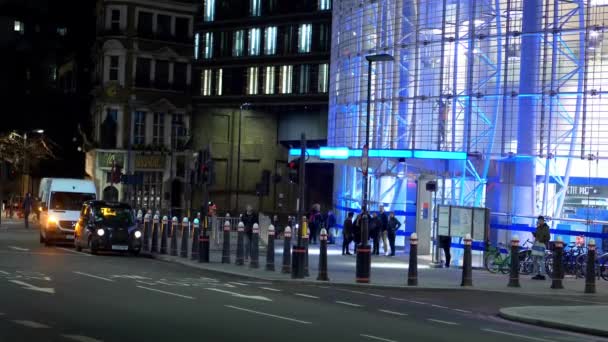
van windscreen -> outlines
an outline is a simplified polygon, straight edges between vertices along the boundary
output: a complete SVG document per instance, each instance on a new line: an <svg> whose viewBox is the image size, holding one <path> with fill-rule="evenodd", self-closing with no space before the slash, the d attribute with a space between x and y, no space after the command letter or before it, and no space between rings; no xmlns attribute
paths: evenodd
<svg viewBox="0 0 608 342"><path fill-rule="evenodd" d="M50 207L49 209L54 210L65 210L80 211L82 208L84 202L90 200L95 200L95 194L86 193L64 192L51 192Z"/></svg>

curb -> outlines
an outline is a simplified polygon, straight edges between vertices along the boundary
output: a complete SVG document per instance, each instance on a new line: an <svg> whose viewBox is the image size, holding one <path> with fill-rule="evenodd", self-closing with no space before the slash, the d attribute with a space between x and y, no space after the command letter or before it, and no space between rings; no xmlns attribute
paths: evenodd
<svg viewBox="0 0 608 342"><path fill-rule="evenodd" d="M603 337L608 337L608 330L604 330L574 325L566 323L544 320L536 318L532 318L510 313L506 311L512 308L500 308L499 311L498 316L504 319L512 321L518 322L550 328L558 329L568 331Z"/></svg>

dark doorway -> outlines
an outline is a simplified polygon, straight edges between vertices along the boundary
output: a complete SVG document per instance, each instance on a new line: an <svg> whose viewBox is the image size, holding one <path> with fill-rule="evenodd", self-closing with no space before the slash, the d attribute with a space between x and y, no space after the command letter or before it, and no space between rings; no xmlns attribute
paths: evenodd
<svg viewBox="0 0 608 342"><path fill-rule="evenodd" d="M329 209L333 209L333 189L334 169L334 165L330 163L306 163L306 205L304 208L307 213L310 210L313 204L318 203L321 205L321 211L325 213Z"/></svg>

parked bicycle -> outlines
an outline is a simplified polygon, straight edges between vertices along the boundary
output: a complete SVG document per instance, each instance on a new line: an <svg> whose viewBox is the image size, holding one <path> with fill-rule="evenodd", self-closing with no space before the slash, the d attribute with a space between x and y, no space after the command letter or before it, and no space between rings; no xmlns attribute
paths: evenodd
<svg viewBox="0 0 608 342"><path fill-rule="evenodd" d="M487 244L486 251L484 258L484 265L487 270L492 273L496 273L500 272L506 274L510 272L511 264L511 248L500 242L497 247ZM533 270L533 260L531 256L531 251L532 241L526 240L519 248L518 256L519 264L519 272L522 274L530 274Z"/></svg>

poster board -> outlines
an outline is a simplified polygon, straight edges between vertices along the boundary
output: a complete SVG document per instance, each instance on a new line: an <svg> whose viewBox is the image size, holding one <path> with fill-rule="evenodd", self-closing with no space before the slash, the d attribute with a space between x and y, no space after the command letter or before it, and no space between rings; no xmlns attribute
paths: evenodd
<svg viewBox="0 0 608 342"><path fill-rule="evenodd" d="M488 211L486 208L472 208L473 212L473 235L472 233L473 240L480 241L484 241L486 236L487 217Z"/></svg>
<svg viewBox="0 0 608 342"><path fill-rule="evenodd" d="M449 206L439 206L438 209L438 235L442 235L449 236L450 234L450 211L451 207Z"/></svg>
<svg viewBox="0 0 608 342"><path fill-rule="evenodd" d="M459 237L464 238L468 234L472 234L472 209L467 207L463 207L451 206L450 225L450 232L452 237Z"/></svg>

